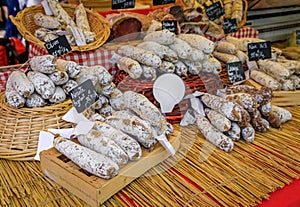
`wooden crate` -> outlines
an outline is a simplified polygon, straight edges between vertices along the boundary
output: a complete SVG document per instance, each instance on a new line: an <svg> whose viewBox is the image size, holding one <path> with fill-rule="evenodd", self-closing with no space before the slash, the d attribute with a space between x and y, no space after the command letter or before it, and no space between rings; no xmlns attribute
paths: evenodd
<svg viewBox="0 0 300 207"><path fill-rule="evenodd" d="M279 106L293 106L300 105L300 90L295 90L297 91L273 91L272 104ZM261 85L251 79L248 80L244 83L250 85L251 85L257 88L261 88Z"/></svg>
<svg viewBox="0 0 300 207"><path fill-rule="evenodd" d="M143 149L143 154L140 160L128 163L125 167L121 168L119 174L114 178L107 180L98 177L88 173L79 167L59 152L54 148L47 150L41 152L40 157L42 172L51 179L65 188L90 205L95 207L99 206L109 198L137 178L156 165L167 159L170 155L158 142L153 151L149 152L149 150ZM175 130L174 134L168 138L170 142L176 151L180 148L180 131Z"/></svg>

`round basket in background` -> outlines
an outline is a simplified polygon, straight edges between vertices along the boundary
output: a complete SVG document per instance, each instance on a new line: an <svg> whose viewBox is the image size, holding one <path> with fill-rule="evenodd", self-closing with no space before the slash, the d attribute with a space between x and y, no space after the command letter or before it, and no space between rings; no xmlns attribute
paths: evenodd
<svg viewBox="0 0 300 207"><path fill-rule="evenodd" d="M41 4L29 7L28 7L17 13L16 17L10 16L10 18L20 33L26 40L30 42L38 45L45 49L45 43L34 36L34 32L40 28L34 22L34 15L37 13L41 13L45 14L44 10ZM85 9L86 11L91 30L93 32L96 34L95 41L91 43L87 44L83 46L71 46L72 51L85 51L97 49L101 46L106 42L110 35L110 28L107 21L104 17L99 14L88 9ZM77 5L73 4L65 4L61 3L62 6L67 13L71 16L73 16L74 11Z"/></svg>
<svg viewBox="0 0 300 207"><path fill-rule="evenodd" d="M37 108L22 108L18 109L8 106L4 91L0 95L0 158L12 160L23 161L33 160L36 154L38 145L39 136L40 130L45 130L51 128L59 129L66 128L71 128L72 124L62 120L62 116L72 107L72 103L70 99L62 103L54 105Z"/></svg>

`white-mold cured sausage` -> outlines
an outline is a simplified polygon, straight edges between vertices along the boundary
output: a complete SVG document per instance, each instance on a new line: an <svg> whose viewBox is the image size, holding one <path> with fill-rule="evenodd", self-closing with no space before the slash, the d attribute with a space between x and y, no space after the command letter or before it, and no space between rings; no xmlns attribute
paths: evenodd
<svg viewBox="0 0 300 207"><path fill-rule="evenodd" d="M162 45L154 41L145 41L141 43L136 46L144 49L147 50L148 50L154 53L160 57L160 58L174 63L178 61L178 57L177 53L168 47L169 46Z"/></svg>
<svg viewBox="0 0 300 207"><path fill-rule="evenodd" d="M143 40L146 41L154 41L160 44L165 45L169 45L173 43L175 39L176 36L175 33L171 32L170 31L165 29L165 30L156 31L148 33L144 38Z"/></svg>
<svg viewBox="0 0 300 207"><path fill-rule="evenodd" d="M230 152L233 149L234 145L233 141L228 137L218 130L203 116L199 114L197 115L196 116L196 123L199 129L207 140L222 150L226 152Z"/></svg>
<svg viewBox="0 0 300 207"><path fill-rule="evenodd" d="M77 136L79 143L86 147L95 151L108 157L118 164L120 168L121 167L126 165L128 161L128 156L118 144L110 138L107 137L103 135L98 131L94 129L91 129L88 134L80 135Z"/></svg>
<svg viewBox="0 0 300 207"><path fill-rule="evenodd" d="M153 129L148 121L142 119L138 117L127 111L121 110L123 111L115 111L113 115L106 118L105 122L113 127L118 129L130 135L134 138L144 147L148 149L154 148L154 144L158 141L153 137Z"/></svg>
<svg viewBox="0 0 300 207"><path fill-rule="evenodd" d="M188 43L181 39L177 38L175 38L175 41L171 44L169 46L172 50L176 52L179 58L184 59L188 59L186 58L190 57L190 53L192 52L192 48Z"/></svg>
<svg viewBox="0 0 300 207"><path fill-rule="evenodd" d="M29 63L32 70L47 74L50 74L54 72L56 68L55 57L56 56L50 55L44 55L40 56L35 56L30 59Z"/></svg>
<svg viewBox="0 0 300 207"><path fill-rule="evenodd" d="M215 43L212 41L203 36L195 34L181 34L177 37L185 41L190 45L195 48L201 50L205 53L209 54L213 52L215 48Z"/></svg>
<svg viewBox="0 0 300 207"><path fill-rule="evenodd" d="M205 113L208 119L214 127L215 127L222 132L228 131L231 127L231 121L225 117L225 116L218 112L209 108L206 108L205 111Z"/></svg>
<svg viewBox="0 0 300 207"><path fill-rule="evenodd" d="M63 87L57 86L55 87L55 91L54 93L49 99L50 102L54 104L61 103L64 101L65 101L66 97L66 94L62 88Z"/></svg>
<svg viewBox="0 0 300 207"><path fill-rule="evenodd" d="M156 68L160 67L160 66L162 62L161 58L159 56L152 52L141 48L129 45L123 45L125 46L121 46L118 50L118 53L122 54L135 60L142 64Z"/></svg>
<svg viewBox="0 0 300 207"><path fill-rule="evenodd" d="M231 126L230 130L229 130L223 133L232 139L234 141L238 141L240 139L241 133L241 129L238 123L234 122L233 123L232 121Z"/></svg>
<svg viewBox="0 0 300 207"><path fill-rule="evenodd" d="M229 119L233 121L241 122L246 121L244 122L249 122L250 120L250 116L246 110L241 106L235 102L229 101L221 97L214 95L206 93L205 94L201 96L201 99L204 104L210 108L215 110L224 115Z"/></svg>
<svg viewBox="0 0 300 207"><path fill-rule="evenodd" d="M119 167L116 163L106 156L96 152L86 147L80 145L70 140L66 139L62 139L58 138L60 139L54 143L54 147L60 152L80 167L89 172L95 175L105 179L109 179L115 176L119 173Z"/></svg>
<svg viewBox="0 0 300 207"><path fill-rule="evenodd" d="M125 71L132 79L136 79L140 78L143 72L143 70L139 62L128 57L124 56L125 57L121 57L118 62L117 65L119 69Z"/></svg>
<svg viewBox="0 0 300 207"><path fill-rule="evenodd" d="M62 85L66 83L69 79L69 77L67 73L68 72L62 71L56 71L51 74L49 74L49 78L53 81L55 85Z"/></svg>
<svg viewBox="0 0 300 207"><path fill-rule="evenodd" d="M55 91L55 85L51 79L46 75L40 72L34 71L29 71L27 74L28 79L32 82L37 93L43 97L41 98L47 99L51 98Z"/></svg>
<svg viewBox="0 0 300 207"><path fill-rule="evenodd" d="M27 97L31 95L34 91L34 86L23 71L13 71L9 77L10 77L10 82L14 88L21 96L26 98Z"/></svg>
<svg viewBox="0 0 300 207"><path fill-rule="evenodd" d="M134 113L138 114L138 116L147 121L153 126L161 128L161 129L165 127L166 121L165 117L162 114L156 106L151 102L150 102L148 98L141 94L136 92L130 91L125 91L123 95L123 99L125 108L126 108L133 111Z"/></svg>
<svg viewBox="0 0 300 207"><path fill-rule="evenodd" d="M26 97L26 101L25 105L30 108L42 107L46 105L46 103L45 99L42 98L39 94L35 93L31 94L27 99Z"/></svg>
<svg viewBox="0 0 300 207"><path fill-rule="evenodd" d="M11 76L9 76L7 81L6 84L5 94L7 103L10 107L19 108L23 107L25 104L25 98L20 95L14 88L11 80Z"/></svg>
<svg viewBox="0 0 300 207"><path fill-rule="evenodd" d="M126 153L129 159L129 160L134 161L138 160L141 158L142 154L142 150L140 144L133 138L119 130L105 123L101 122L96 122L95 129L104 135L110 138L116 142Z"/></svg>

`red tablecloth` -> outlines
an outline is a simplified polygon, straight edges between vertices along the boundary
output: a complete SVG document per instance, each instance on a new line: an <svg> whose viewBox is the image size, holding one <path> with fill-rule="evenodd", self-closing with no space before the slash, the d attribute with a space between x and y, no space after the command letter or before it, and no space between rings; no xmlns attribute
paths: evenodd
<svg viewBox="0 0 300 207"><path fill-rule="evenodd" d="M263 200L263 202L259 205L256 207L300 207L300 179L295 179L291 184L287 185L283 188L276 191L271 194L269 200Z"/></svg>

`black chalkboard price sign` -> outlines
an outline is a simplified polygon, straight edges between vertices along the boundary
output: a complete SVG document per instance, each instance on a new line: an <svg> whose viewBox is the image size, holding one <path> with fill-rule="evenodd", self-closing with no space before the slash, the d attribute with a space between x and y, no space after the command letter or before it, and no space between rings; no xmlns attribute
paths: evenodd
<svg viewBox="0 0 300 207"><path fill-rule="evenodd" d="M134 8L135 6L135 0L112 0L112 8L113 10L117 9L121 9Z"/></svg>
<svg viewBox="0 0 300 207"><path fill-rule="evenodd" d="M68 53L72 50L70 45L67 40L65 35L63 35L51 41L45 43L45 47L49 54L56 56L61 56Z"/></svg>
<svg viewBox="0 0 300 207"><path fill-rule="evenodd" d="M173 33L178 34L177 21L175 20L163 20L162 23L162 29L166 29Z"/></svg>
<svg viewBox="0 0 300 207"><path fill-rule="evenodd" d="M92 82L89 78L88 80L87 80L70 91L69 94L71 98L73 105L78 113L80 113L82 112L89 107L98 100L98 96L97 92L96 92Z"/></svg>
<svg viewBox="0 0 300 207"><path fill-rule="evenodd" d="M228 63L226 64L226 68L229 80L231 84L241 81L245 80L246 78L242 65L241 61L237 61L239 62L234 62Z"/></svg>
<svg viewBox="0 0 300 207"><path fill-rule="evenodd" d="M248 46L248 57L250 61L262 59L267 59L271 58L272 54L271 53L271 43L270 41L266 41L264 42L250 43L246 46Z"/></svg>
<svg viewBox="0 0 300 207"><path fill-rule="evenodd" d="M153 4L154 6L167 4L174 3L175 3L175 0L153 0Z"/></svg>
<svg viewBox="0 0 300 207"><path fill-rule="evenodd" d="M236 19L225 19L223 22L223 29L225 34L227 34L238 31L238 27Z"/></svg>
<svg viewBox="0 0 300 207"><path fill-rule="evenodd" d="M300 44L300 30L297 30L296 33L296 44Z"/></svg>
<svg viewBox="0 0 300 207"><path fill-rule="evenodd" d="M220 1L217 2L209 6L207 6L205 7L205 11L209 19L210 20L212 21L218 18L223 15L225 14L223 13L225 13L223 8L220 2Z"/></svg>

